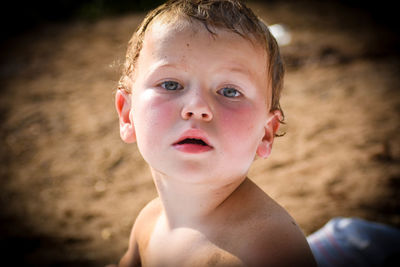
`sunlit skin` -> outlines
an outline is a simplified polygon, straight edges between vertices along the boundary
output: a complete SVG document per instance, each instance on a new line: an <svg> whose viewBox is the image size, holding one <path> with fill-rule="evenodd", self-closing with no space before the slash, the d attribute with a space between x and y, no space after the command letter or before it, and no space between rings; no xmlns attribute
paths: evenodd
<svg viewBox="0 0 400 267"><path fill-rule="evenodd" d="M265 53L259 48L237 35L225 32L219 32L216 40L199 26L196 33L192 28L183 30L156 23L145 37L145 44L140 55L132 92L132 114L139 148L144 158L154 171L161 172L173 177L194 182L232 176L244 176L253 160L257 148L264 135L266 123L269 116L268 109L268 91ZM214 148L208 153L193 155L179 152L171 145L186 131L193 128L201 130L208 138ZM234 97L228 97L221 95L223 88L233 88L238 91ZM175 82L176 90L166 90L164 82ZM247 58L256 58L251 63ZM248 53L236 53L243 50ZM225 166L232 166L228 170Z"/></svg>
<svg viewBox="0 0 400 267"><path fill-rule="evenodd" d="M181 19L175 23L163 23L156 21L146 33L131 85L132 94L119 90L116 95L116 105L120 120L121 138L127 143L136 142L142 155L150 167L159 196L142 210L136 221L132 231L129 249L120 262L120 266L204 266L210 265L225 266L313 266L313 260L304 236L291 217L275 202L245 176L257 153L263 159L269 156L281 114L277 111L270 111L271 93L266 63L267 55L260 45L231 32L216 29L216 35L211 35L202 25Z"/></svg>

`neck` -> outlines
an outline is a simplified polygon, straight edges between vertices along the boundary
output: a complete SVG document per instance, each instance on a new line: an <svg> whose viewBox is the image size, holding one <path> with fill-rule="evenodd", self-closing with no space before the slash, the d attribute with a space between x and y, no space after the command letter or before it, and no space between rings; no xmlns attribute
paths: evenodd
<svg viewBox="0 0 400 267"><path fill-rule="evenodd" d="M210 217L210 215L217 211L219 206L233 193L246 178L236 179L228 180L234 182L226 182L214 183L218 179L214 179L212 183L206 182L192 183L194 182L185 182L185 179L177 179L151 169L153 177L159 195L163 205L166 217L171 228L194 225L205 220Z"/></svg>

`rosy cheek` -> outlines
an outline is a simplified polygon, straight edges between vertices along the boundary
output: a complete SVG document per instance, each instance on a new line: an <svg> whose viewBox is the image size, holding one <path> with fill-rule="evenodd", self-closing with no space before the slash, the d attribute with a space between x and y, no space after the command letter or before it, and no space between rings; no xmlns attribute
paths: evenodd
<svg viewBox="0 0 400 267"><path fill-rule="evenodd" d="M243 106L236 109L225 109L221 110L219 116L221 119L221 127L223 128L223 132L228 134L232 133L233 137L241 138L250 137L251 133L254 131L256 119L257 114L254 112L254 108L248 105Z"/></svg>
<svg viewBox="0 0 400 267"><path fill-rule="evenodd" d="M172 101L168 101L162 96L152 95L152 97L143 97L141 100L143 105L141 111L141 115L142 119L146 125L146 128L154 134L157 134L159 130L168 129L168 127L171 127L171 121L176 117L176 113L177 105Z"/></svg>
<svg viewBox="0 0 400 267"><path fill-rule="evenodd" d="M260 115L252 106L244 106L234 110L223 110L220 114L220 126L219 131L222 138L220 138L222 146L226 153L229 159L229 163L237 167L236 171L246 173L256 154L257 147L259 143L260 133L260 127L256 127L261 122Z"/></svg>

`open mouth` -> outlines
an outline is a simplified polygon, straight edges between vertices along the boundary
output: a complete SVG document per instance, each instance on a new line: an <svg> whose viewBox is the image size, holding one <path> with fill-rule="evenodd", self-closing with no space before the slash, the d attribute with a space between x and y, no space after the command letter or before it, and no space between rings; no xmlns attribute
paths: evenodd
<svg viewBox="0 0 400 267"><path fill-rule="evenodd" d="M214 148L210 145L204 140L200 138L191 137L187 137L182 139L174 144L175 149L176 149L182 152L189 153L193 154L206 152L211 150Z"/></svg>
<svg viewBox="0 0 400 267"><path fill-rule="evenodd" d="M178 145L191 144L195 145L208 146L208 144L202 140L200 139L191 138L187 138L177 143Z"/></svg>
<svg viewBox="0 0 400 267"><path fill-rule="evenodd" d="M206 152L210 151L214 149L212 145L210 144L206 135L202 130L198 129L189 129L182 134L181 138L176 141L173 145L173 147L179 151L186 153L190 153L193 154Z"/></svg>

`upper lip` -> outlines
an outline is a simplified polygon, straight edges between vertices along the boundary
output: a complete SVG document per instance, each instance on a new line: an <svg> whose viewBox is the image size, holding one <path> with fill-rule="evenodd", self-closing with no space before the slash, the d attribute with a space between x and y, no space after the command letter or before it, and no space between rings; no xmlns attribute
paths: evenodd
<svg viewBox="0 0 400 267"><path fill-rule="evenodd" d="M210 144L206 135L203 130L197 129L190 129L186 131L181 135L181 137L172 145L176 145L186 139L194 139L203 141L206 145L212 147Z"/></svg>

